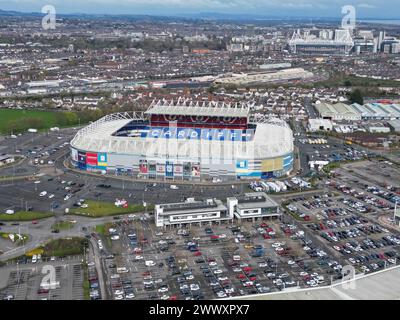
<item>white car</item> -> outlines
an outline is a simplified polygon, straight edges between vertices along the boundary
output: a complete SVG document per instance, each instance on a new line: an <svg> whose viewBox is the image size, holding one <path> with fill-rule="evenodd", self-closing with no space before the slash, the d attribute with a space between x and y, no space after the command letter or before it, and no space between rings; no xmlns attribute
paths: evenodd
<svg viewBox="0 0 400 320"><path fill-rule="evenodd" d="M284 244L277 242L275 244L274 242L271 246L273 247L271 248L277 248L282 246Z"/></svg>
<svg viewBox="0 0 400 320"><path fill-rule="evenodd" d="M55 195L53 194L51 194L47 197L50 199L54 198Z"/></svg>
<svg viewBox="0 0 400 320"><path fill-rule="evenodd" d="M135 298L135 295L133 293L130 293L126 294L125 298L127 299L131 299Z"/></svg>
<svg viewBox="0 0 400 320"><path fill-rule="evenodd" d="M187 280L193 280L194 278L194 276L193 275L189 275L184 278Z"/></svg>
<svg viewBox="0 0 400 320"><path fill-rule="evenodd" d="M166 287L162 287L158 289L158 292L163 293L168 292L168 288Z"/></svg>
<svg viewBox="0 0 400 320"><path fill-rule="evenodd" d="M43 191L38 195L41 197L42 197L47 195L47 191Z"/></svg>
<svg viewBox="0 0 400 320"><path fill-rule="evenodd" d="M164 300L168 300L170 297L171 296L165 295L164 295L159 299Z"/></svg>
<svg viewBox="0 0 400 320"><path fill-rule="evenodd" d="M123 300L124 298L122 294L121 295L117 295L115 296L115 300Z"/></svg>
<svg viewBox="0 0 400 320"><path fill-rule="evenodd" d="M119 235L113 235L112 237L111 235L111 240L119 240L120 239Z"/></svg>
<svg viewBox="0 0 400 320"><path fill-rule="evenodd" d="M199 285L195 284L191 284L190 286L190 290L192 291L196 291L200 289Z"/></svg>
<svg viewBox="0 0 400 320"><path fill-rule="evenodd" d="M147 260L149 261L145 261L145 265L149 267L152 267L156 265L156 263L152 260Z"/></svg>
<svg viewBox="0 0 400 320"><path fill-rule="evenodd" d="M290 259L287 263L289 264L287 265L294 265L295 263L295 261L291 260Z"/></svg>
<svg viewBox="0 0 400 320"><path fill-rule="evenodd" d="M217 262L213 261L209 263L209 266L217 266L218 265Z"/></svg>
<svg viewBox="0 0 400 320"><path fill-rule="evenodd" d="M218 269L216 271L215 269L213 273L216 274L221 274L224 272L222 270Z"/></svg>
<svg viewBox="0 0 400 320"><path fill-rule="evenodd" d="M224 281L228 280L228 277L224 276L225 277L218 277L219 282L220 281Z"/></svg>
<svg viewBox="0 0 400 320"><path fill-rule="evenodd" d="M143 260L143 256L139 255L136 255L135 258L135 260Z"/></svg>
<svg viewBox="0 0 400 320"><path fill-rule="evenodd" d="M268 264L266 262L262 262L260 263L259 264L260 269L261 268L268 267Z"/></svg>
<svg viewBox="0 0 400 320"><path fill-rule="evenodd" d="M163 232L158 232L154 235L159 236L163 236Z"/></svg>
<svg viewBox="0 0 400 320"><path fill-rule="evenodd" d="M121 290L115 290L114 294L117 296L118 295L122 295L123 293L123 291Z"/></svg>
<svg viewBox="0 0 400 320"><path fill-rule="evenodd" d="M223 239L227 237L226 234L220 234L219 237L221 239Z"/></svg>
<svg viewBox="0 0 400 320"><path fill-rule="evenodd" d="M218 299L219 298L223 298L227 297L227 295L224 291L221 291L217 292Z"/></svg>

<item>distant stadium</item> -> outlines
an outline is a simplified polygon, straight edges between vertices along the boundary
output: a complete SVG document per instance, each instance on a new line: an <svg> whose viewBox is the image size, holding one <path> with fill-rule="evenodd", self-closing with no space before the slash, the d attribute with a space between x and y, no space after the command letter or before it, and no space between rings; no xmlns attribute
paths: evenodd
<svg viewBox="0 0 400 320"><path fill-rule="evenodd" d="M115 175L127 175L137 178L177 181L181 180L198 181L217 179L225 181L243 179L264 179L284 176L290 173L293 168L293 134L286 122L275 118L251 116L249 104L238 104L232 105L214 102L195 102L182 99L175 101L154 101L145 113L117 113L108 115L80 130L71 142L71 161L75 167L83 170Z"/></svg>

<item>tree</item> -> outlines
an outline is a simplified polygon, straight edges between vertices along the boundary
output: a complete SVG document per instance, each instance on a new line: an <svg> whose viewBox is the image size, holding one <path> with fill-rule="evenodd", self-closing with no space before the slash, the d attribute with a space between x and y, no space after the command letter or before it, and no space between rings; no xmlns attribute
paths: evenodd
<svg viewBox="0 0 400 320"><path fill-rule="evenodd" d="M346 80L344 83L345 86L347 87L351 87L352 86L352 82L350 80Z"/></svg>
<svg viewBox="0 0 400 320"><path fill-rule="evenodd" d="M349 99L351 103L357 103L361 105L365 104L364 103L364 100L363 95L360 89L356 89L352 91L349 96Z"/></svg>

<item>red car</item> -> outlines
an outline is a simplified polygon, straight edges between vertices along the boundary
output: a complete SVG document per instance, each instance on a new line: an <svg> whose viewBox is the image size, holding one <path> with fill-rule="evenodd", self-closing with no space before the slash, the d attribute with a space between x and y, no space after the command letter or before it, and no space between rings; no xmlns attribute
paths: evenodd
<svg viewBox="0 0 400 320"><path fill-rule="evenodd" d="M247 277L243 274L238 274L237 277L239 279L244 279Z"/></svg>
<svg viewBox="0 0 400 320"><path fill-rule="evenodd" d="M47 289L40 289L36 292L39 294L45 294L49 293L49 290Z"/></svg>
<svg viewBox="0 0 400 320"><path fill-rule="evenodd" d="M199 251L198 251L194 253L194 256L200 256L203 254Z"/></svg>
<svg viewBox="0 0 400 320"><path fill-rule="evenodd" d="M257 277L253 276L255 277L250 277L249 280L252 281L256 281L257 279Z"/></svg>
<svg viewBox="0 0 400 320"><path fill-rule="evenodd" d="M303 219L305 220L303 221L310 221L311 220L310 216L306 215L306 217L305 215Z"/></svg>
<svg viewBox="0 0 400 320"><path fill-rule="evenodd" d="M33 220L32 223L33 224L35 225L38 224L37 220Z"/></svg>
<svg viewBox="0 0 400 320"><path fill-rule="evenodd" d="M175 295L171 296L170 296L169 300L175 300L173 301L177 300L177 296Z"/></svg>
<svg viewBox="0 0 400 320"><path fill-rule="evenodd" d="M260 227L264 228L267 228L269 226L265 223L261 223L260 226Z"/></svg>
<svg viewBox="0 0 400 320"><path fill-rule="evenodd" d="M211 234L210 239L219 239L219 236L217 235L212 235Z"/></svg>
<svg viewBox="0 0 400 320"><path fill-rule="evenodd" d="M271 239L271 236L267 234L263 234L263 238L266 239Z"/></svg>

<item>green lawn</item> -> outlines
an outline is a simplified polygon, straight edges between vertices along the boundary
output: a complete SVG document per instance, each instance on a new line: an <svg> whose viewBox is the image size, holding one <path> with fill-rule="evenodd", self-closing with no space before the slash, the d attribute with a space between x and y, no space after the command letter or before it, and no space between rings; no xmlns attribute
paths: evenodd
<svg viewBox="0 0 400 320"><path fill-rule="evenodd" d="M48 242L42 247L44 256L59 256L78 255L84 253L84 248L88 246L88 240L85 238L75 237L71 237L73 238L57 239Z"/></svg>
<svg viewBox="0 0 400 320"><path fill-rule="evenodd" d="M23 234L21 234L22 238L19 238L16 233L13 233L14 237L14 243L16 243L18 245L22 244L28 240L28 236ZM11 241L10 236L9 238L10 233L8 233L0 232L0 237L7 240Z"/></svg>
<svg viewBox="0 0 400 320"><path fill-rule="evenodd" d="M145 211L144 205L129 205L128 208L122 208L116 207L113 203L98 201L88 200L85 202L88 206L88 208L70 208L70 214L85 216L90 217L101 217L108 216L141 212ZM149 211L153 207L148 207Z"/></svg>
<svg viewBox="0 0 400 320"><path fill-rule="evenodd" d="M28 212L24 211L19 211L21 212L17 212L14 214L0 214L0 221L24 221L37 220L46 218L54 216L53 215L53 214L49 212L48 213L42 212L38 212L32 211Z"/></svg>
<svg viewBox="0 0 400 320"><path fill-rule="evenodd" d="M48 129L55 126L62 127L79 124L79 117L77 113L71 112L40 111L38 110L24 110L4 109L0 109L0 133L7 134L23 132L30 128L34 128L39 130Z"/></svg>

